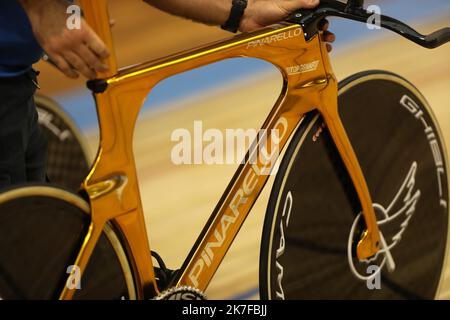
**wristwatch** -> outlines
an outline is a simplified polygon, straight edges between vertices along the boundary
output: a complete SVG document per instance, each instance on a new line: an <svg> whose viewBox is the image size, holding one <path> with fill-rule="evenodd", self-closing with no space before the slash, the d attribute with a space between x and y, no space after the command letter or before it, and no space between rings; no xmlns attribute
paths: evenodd
<svg viewBox="0 0 450 320"><path fill-rule="evenodd" d="M225 24L221 26L222 29L235 33L238 31L241 19L247 6L247 0L232 0L232 6L230 14L228 19L225 23Z"/></svg>

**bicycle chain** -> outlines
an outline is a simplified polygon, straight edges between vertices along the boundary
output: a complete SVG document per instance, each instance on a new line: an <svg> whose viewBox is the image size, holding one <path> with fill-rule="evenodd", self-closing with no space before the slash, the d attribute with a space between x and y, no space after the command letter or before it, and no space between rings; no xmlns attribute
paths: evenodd
<svg viewBox="0 0 450 320"><path fill-rule="evenodd" d="M160 293L154 300L187 300L185 301L194 300L208 300L205 294L197 288L189 286L182 286L178 287L173 287L166 290Z"/></svg>

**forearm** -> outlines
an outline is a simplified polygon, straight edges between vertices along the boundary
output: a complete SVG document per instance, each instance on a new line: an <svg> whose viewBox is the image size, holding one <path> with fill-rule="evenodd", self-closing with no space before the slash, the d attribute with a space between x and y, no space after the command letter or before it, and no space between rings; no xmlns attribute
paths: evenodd
<svg viewBox="0 0 450 320"><path fill-rule="evenodd" d="M42 1L30 0L17 0L17 1L22 7L28 15L32 14L34 11L39 10L43 10L43 6L44 7L47 0Z"/></svg>
<svg viewBox="0 0 450 320"><path fill-rule="evenodd" d="M17 0L17 1L27 12L31 10L45 10L45 7L49 5L50 4L54 4L56 3L68 5L69 3L65 0Z"/></svg>
<svg viewBox="0 0 450 320"><path fill-rule="evenodd" d="M66 0L17 0L24 10L30 19L34 19L39 20L46 16L51 16L55 19L57 19L60 21L55 21L55 23L63 23L65 20L66 9L69 4Z"/></svg>
<svg viewBox="0 0 450 320"><path fill-rule="evenodd" d="M143 0L149 4L164 11L210 25L223 25L229 17L232 5L232 0ZM244 32L253 31L259 28L281 21L287 17L289 13L297 9L304 8L314 8L319 4L319 0L249 0L243 16L241 17L239 30Z"/></svg>
<svg viewBox="0 0 450 320"><path fill-rule="evenodd" d="M230 12L232 0L143 0L147 3L159 9L175 15L184 17L196 21L211 25L223 25L227 19Z"/></svg>

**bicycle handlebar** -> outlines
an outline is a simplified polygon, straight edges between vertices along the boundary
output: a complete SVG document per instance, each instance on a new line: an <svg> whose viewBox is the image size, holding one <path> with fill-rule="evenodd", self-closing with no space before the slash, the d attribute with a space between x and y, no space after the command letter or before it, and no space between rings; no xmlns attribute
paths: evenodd
<svg viewBox="0 0 450 320"><path fill-rule="evenodd" d="M349 0L346 4L335 0L321 0L320 4L317 8L310 10L306 10L302 9L294 12L287 20L287 21L299 24L302 26L305 32L305 36L308 40L319 32L319 24L321 20L329 16L335 16L357 21L362 22L366 22L374 15L363 8L363 0ZM450 41L450 27L443 28L428 35L423 35L418 32L406 24L400 21L385 15L380 15L381 27L388 29L422 46L430 49L438 47Z"/></svg>

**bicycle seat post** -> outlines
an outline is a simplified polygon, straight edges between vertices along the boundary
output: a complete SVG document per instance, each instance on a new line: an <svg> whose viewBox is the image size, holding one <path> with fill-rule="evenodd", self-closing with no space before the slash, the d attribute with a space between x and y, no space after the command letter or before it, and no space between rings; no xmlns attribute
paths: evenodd
<svg viewBox="0 0 450 320"><path fill-rule="evenodd" d="M99 36L103 40L110 51L110 56L105 63L109 66L109 71L104 73L98 73L97 76L99 78L106 78L115 75L117 72L118 67L113 44L108 7L108 0L80 0L80 3L83 10L84 17L87 22L90 26Z"/></svg>

